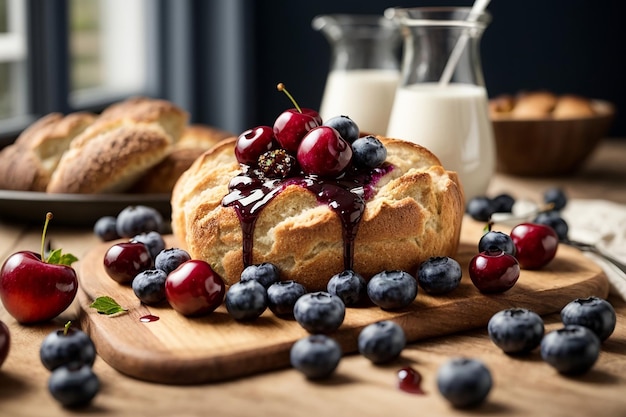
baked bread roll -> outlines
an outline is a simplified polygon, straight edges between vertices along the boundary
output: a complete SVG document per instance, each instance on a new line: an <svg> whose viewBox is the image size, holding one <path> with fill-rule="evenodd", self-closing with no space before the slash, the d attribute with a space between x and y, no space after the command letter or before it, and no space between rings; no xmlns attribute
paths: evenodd
<svg viewBox="0 0 626 417"><path fill-rule="evenodd" d="M515 118L531 118L546 117L554 108L558 99L553 93L541 91L520 94L517 98L514 106L511 111L511 115Z"/></svg>
<svg viewBox="0 0 626 417"><path fill-rule="evenodd" d="M594 116L598 113L594 108L592 100L572 94L556 95L550 92L542 91L537 91L533 92L526 92L513 96L505 94L492 98L489 102L489 109L490 115L493 120L504 120L509 119L522 120L555 119L581 118Z"/></svg>
<svg viewBox="0 0 626 417"><path fill-rule="evenodd" d="M51 193L109 193L126 191L149 169L164 159L178 140L187 124L188 114L169 101L139 97L135 97L110 106L80 135L71 142L69 150L64 154L52 176L46 190Z"/></svg>
<svg viewBox="0 0 626 417"><path fill-rule="evenodd" d="M558 100L552 112L552 117L559 119L571 118L588 117L595 115L596 113L592 106L592 104L590 100L574 95L562 95Z"/></svg>
<svg viewBox="0 0 626 417"><path fill-rule="evenodd" d="M86 129L97 118L94 114L83 112L77 112L64 116L60 113L51 113L41 118L27 128L21 133L13 144L6 147L0 153L0 188L7 189L29 191L45 191L52 174L56 168L62 155L69 147L72 140Z"/></svg>
<svg viewBox="0 0 626 417"><path fill-rule="evenodd" d="M279 268L283 280L294 279L311 291L325 289L329 279L346 268L346 255L353 251L351 262L353 269L368 279L380 271L400 269L414 274L419 264L431 256L454 256L457 249L464 210L464 196L456 173L445 170L433 154L421 146L404 141L379 137L387 149L387 159L383 169L364 186L365 206L356 228L354 240L346 238L346 226L338 212L319 202L315 194L300 183L287 179L276 195L257 208L249 239L243 238L242 224L250 226L249 217L242 223L235 208L221 204L229 192L229 183L243 171L234 154L235 138L222 141L198 158L176 183L172 196L172 226L175 236L194 258L206 260L229 285L238 281L244 266L244 243L250 245L251 265L269 261ZM342 204L342 198L336 198L334 202Z"/></svg>
<svg viewBox="0 0 626 417"><path fill-rule="evenodd" d="M186 127L181 137L163 160L143 174L136 184L133 187L132 191L138 193L171 193L175 183L182 173L187 170L198 157L207 150L221 140L234 136L229 132L209 126L198 124L193 124Z"/></svg>

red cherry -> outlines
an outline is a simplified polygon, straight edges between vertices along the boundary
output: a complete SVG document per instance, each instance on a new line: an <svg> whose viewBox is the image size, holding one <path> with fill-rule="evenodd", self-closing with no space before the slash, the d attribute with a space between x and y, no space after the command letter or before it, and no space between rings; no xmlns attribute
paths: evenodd
<svg viewBox="0 0 626 417"><path fill-rule="evenodd" d="M149 269L153 266L153 261L147 246L139 242L124 242L115 244L109 248L105 254L103 263L106 273L114 280L119 283L124 284L130 283L134 278L139 273Z"/></svg>
<svg viewBox="0 0 626 417"><path fill-rule="evenodd" d="M78 280L75 270L69 265L77 259L71 254L62 254L60 250L54 250L47 259L42 260L42 255L29 251L23 251L17 252L8 257L0 270L0 299L6 311L18 321L23 324L41 322L50 320L62 313L72 302L76 295L78 287ZM41 240L41 253L44 254L44 244L48 224L52 217L52 213L47 213Z"/></svg>
<svg viewBox="0 0 626 417"><path fill-rule="evenodd" d="M314 110L305 108L300 108L292 96L286 89L282 83L278 83L277 89L285 93L293 103L295 108L288 109L279 115L273 126L273 133L282 148L295 154L302 139L308 131L318 126L322 125L322 120L318 112Z"/></svg>
<svg viewBox="0 0 626 417"><path fill-rule="evenodd" d="M10 340L11 342L10 332L8 328L4 322L0 321L0 368L8 356L10 348Z"/></svg>
<svg viewBox="0 0 626 417"><path fill-rule="evenodd" d="M252 165L256 165L258 159L260 155L270 150L279 147L274 137L272 128L268 126L259 126L252 129L247 130L240 135L237 139L235 149L235 154L238 161L243 164Z"/></svg>
<svg viewBox="0 0 626 417"><path fill-rule="evenodd" d="M507 291L514 286L518 279L520 274L520 266L516 258L506 252L499 250L480 252L472 258L469 265L469 274L472 281L475 286L480 292L487 293L498 293Z"/></svg>
<svg viewBox="0 0 626 417"><path fill-rule="evenodd" d="M195 316L208 314L215 310L223 301L225 294L225 285L222 279L211 267L207 262L200 260L189 260L182 264L168 275L165 285L166 298L173 309L185 316Z"/></svg>
<svg viewBox="0 0 626 417"><path fill-rule="evenodd" d="M523 223L516 226L511 230L510 235L516 248L516 257L522 269L538 269L548 264L555 256L558 248L559 240L558 236L554 230L549 226L543 224L529 223Z"/></svg>
<svg viewBox="0 0 626 417"><path fill-rule="evenodd" d="M59 315L72 303L78 288L78 280L74 269L67 265L60 265L43 262L39 254L29 251L22 251L13 254L5 261L0 272L0 299L8 313L21 323L31 323L47 321Z"/></svg>
<svg viewBox="0 0 626 417"><path fill-rule="evenodd" d="M279 115L274 124L273 129L274 134L281 147L287 151L295 153L303 137L312 129L320 125L317 121L314 114L312 114L313 110L303 108L301 113L296 109L288 109Z"/></svg>
<svg viewBox="0 0 626 417"><path fill-rule="evenodd" d="M301 167L305 173L323 176L336 176L345 170L352 158L352 150L349 143L342 138L338 131L331 127L327 126L322 126L311 130L303 139L298 149L297 155L297 159Z"/></svg>

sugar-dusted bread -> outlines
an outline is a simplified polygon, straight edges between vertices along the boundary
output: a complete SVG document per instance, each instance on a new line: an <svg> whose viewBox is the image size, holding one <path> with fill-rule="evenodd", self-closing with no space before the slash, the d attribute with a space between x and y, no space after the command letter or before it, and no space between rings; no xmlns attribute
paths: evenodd
<svg viewBox="0 0 626 417"><path fill-rule="evenodd" d="M31 125L21 133L13 144L6 147L0 153L0 188L7 189L29 191L45 191L52 174L63 154L69 147L72 140L86 129L97 118L94 114L83 112L76 112L65 116L60 113L51 113L41 118Z"/></svg>
<svg viewBox="0 0 626 417"><path fill-rule="evenodd" d="M387 147L386 169L373 181L353 244L353 268L367 279L379 271L400 269L415 273L418 265L430 256L454 256L457 250L464 207L464 196L456 173L445 171L436 157L424 147L404 141L379 137ZM331 276L345 269L345 228L338 214L319 201L315 194L297 183L286 186L259 211L252 232L251 263L271 262L278 266L283 280L292 279L301 283L310 290L323 290ZM198 158L176 183L172 196L172 228L177 238L193 257L206 260L229 285L238 281L244 266L244 254L241 222L234 208L222 205L222 201L229 192L229 184L242 170L234 155L235 138L221 142Z"/></svg>
<svg viewBox="0 0 626 417"><path fill-rule="evenodd" d="M221 140L233 136L230 132L210 126L199 124L193 124L186 127L177 143L174 145L166 157L159 163L145 172L131 190L137 193L171 193L175 183L182 173L187 170L198 157L207 150Z"/></svg>
<svg viewBox="0 0 626 417"><path fill-rule="evenodd" d="M188 114L169 101L142 97L135 97L110 106L81 134L72 141L68 151L64 154L52 176L46 190L51 193L105 193L126 191L148 170L163 160L168 154L180 137L188 121Z"/></svg>

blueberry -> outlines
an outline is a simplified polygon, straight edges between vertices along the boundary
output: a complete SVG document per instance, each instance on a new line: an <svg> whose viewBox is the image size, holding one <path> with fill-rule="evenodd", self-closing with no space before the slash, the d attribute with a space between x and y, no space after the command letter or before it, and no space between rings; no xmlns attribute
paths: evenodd
<svg viewBox="0 0 626 417"><path fill-rule="evenodd" d="M118 239L121 237L117 232L116 225L116 218L112 216L104 216L97 220L94 226L94 234L99 237L103 241L110 241Z"/></svg>
<svg viewBox="0 0 626 417"><path fill-rule="evenodd" d="M95 346L89 336L81 330L70 327L68 322L65 329L53 331L46 336L40 346L40 358L44 366L49 370L53 370L61 366L72 363L83 364L92 366L95 360L96 354Z"/></svg>
<svg viewBox="0 0 626 417"><path fill-rule="evenodd" d="M573 375L585 373L594 365L599 356L601 342L594 332L584 326L576 325L567 325L560 329L552 331L546 334L542 340L541 345L541 355L543 360L552 366L560 373Z"/></svg>
<svg viewBox="0 0 626 417"><path fill-rule="evenodd" d="M403 329L397 323L388 320L384 320L369 325L363 328L359 334L358 339L358 349L361 354L371 361L376 364L386 363L398 357L406 345L406 337Z"/></svg>
<svg viewBox="0 0 626 417"><path fill-rule="evenodd" d="M339 297L332 295L327 292L320 291L318 292L308 293L302 296L295 302L293 313L296 320L302 327L310 333L330 333L338 329L343 322L345 315L345 306Z"/></svg>
<svg viewBox="0 0 626 417"><path fill-rule="evenodd" d="M270 263L263 263L256 265L251 265L245 268L241 274L240 281L244 282L250 280L256 280L266 288L267 288L274 283L279 281L279 272L278 268L274 265Z"/></svg>
<svg viewBox="0 0 626 417"><path fill-rule="evenodd" d="M519 308L511 308L499 312L493 315L488 323L488 334L493 343L506 353L512 354L529 352L539 346L543 337L545 329L543 320L539 315L534 312L527 309Z"/></svg>
<svg viewBox="0 0 626 417"><path fill-rule="evenodd" d="M152 269L138 273L132 281L132 288L134 293L141 302L148 305L152 305L157 304L165 300L165 282L168 274L164 271L159 269Z"/></svg>
<svg viewBox="0 0 626 417"><path fill-rule="evenodd" d="M367 294L367 284L364 278L359 274L351 270L345 270L331 277L327 284L327 289L328 293L338 296L346 306L352 306L357 304L366 298Z"/></svg>
<svg viewBox="0 0 626 417"><path fill-rule="evenodd" d="M250 280L251 281L239 282L231 285L225 296L225 305L229 313L235 320L242 321L252 320L258 318L266 309L268 305L267 290L258 281Z"/></svg>
<svg viewBox="0 0 626 417"><path fill-rule="evenodd" d="M155 258L155 268L163 271L168 274L177 268L183 263L191 259L190 254L186 251L182 249L178 248L169 248L161 251Z"/></svg>
<svg viewBox="0 0 626 417"><path fill-rule="evenodd" d="M511 236L503 232L497 231L489 231L480 238L478 245L478 251L482 252L494 250L498 250L503 251L511 255L516 256L516 248Z"/></svg>
<svg viewBox="0 0 626 417"><path fill-rule="evenodd" d="M566 194L562 189L558 188L551 188L546 190L543 195L543 199L544 203L552 205L552 210L558 211L562 209L566 206L568 200Z"/></svg>
<svg viewBox="0 0 626 417"><path fill-rule="evenodd" d="M133 242L139 242L144 244L148 249L151 256L153 260L157 257L160 252L164 250L166 245L164 239L160 233L155 231L150 231L152 232L142 233L134 236L131 240Z"/></svg>
<svg viewBox="0 0 626 417"><path fill-rule="evenodd" d="M515 199L510 195L506 193L502 193L493 198L492 201L494 212L505 213L511 213L513 209L515 203Z"/></svg>
<svg viewBox="0 0 626 417"><path fill-rule="evenodd" d="M477 196L470 199L467 204L466 209L466 213L470 215L474 220L481 221L489 221L491 216L495 211L494 205L492 200L485 196Z"/></svg>
<svg viewBox="0 0 626 417"><path fill-rule="evenodd" d="M100 387L99 379L90 366L86 365L78 365L74 364L61 366L53 370L48 381L48 388L53 398L66 407L80 407L89 404L98 392Z"/></svg>
<svg viewBox="0 0 626 417"><path fill-rule="evenodd" d="M349 143L354 142L359 136L360 130L356 123L349 117L344 115L340 115L329 119L323 125L332 127L338 131L342 138Z"/></svg>
<svg viewBox="0 0 626 417"><path fill-rule="evenodd" d="M163 226L163 219L161 214L155 209L151 207L140 205L130 206L123 209L117 216L116 225L117 232L119 236L129 238L144 233L153 231L160 232Z"/></svg>
<svg viewBox="0 0 626 417"><path fill-rule="evenodd" d="M582 298L576 299L566 305L560 312L562 321L565 325L575 324L587 327L595 333L601 341L606 340L614 331L616 324L616 314L612 305L607 301L598 297L593 296L586 298Z"/></svg>
<svg viewBox="0 0 626 417"><path fill-rule="evenodd" d="M492 386L492 378L489 369L480 361L476 359L464 358L454 358L445 363L438 369L437 376L437 385L440 392L454 407L461 408L476 406L483 402L486 398L490 391Z"/></svg>
<svg viewBox="0 0 626 417"><path fill-rule="evenodd" d="M307 336L295 342L290 349L290 361L292 366L301 372L309 379L320 379L329 377L335 370L342 356L342 351L340 346L334 339L322 334L316 334Z"/></svg>
<svg viewBox="0 0 626 417"><path fill-rule="evenodd" d="M267 289L268 303L269 309L276 315L280 317L293 317L293 309L297 300L307 292L303 285L292 280L285 281L280 281L273 284Z"/></svg>
<svg viewBox="0 0 626 417"><path fill-rule="evenodd" d="M567 240L568 235L569 231L569 226L565 220L561 216L559 212L554 210L546 211L540 213L534 218L533 222L547 225L553 228L557 235L560 240Z"/></svg>
<svg viewBox="0 0 626 417"><path fill-rule="evenodd" d="M375 137L370 135L355 140L352 144L353 155L352 160L354 166L361 168L374 168L380 166L385 162L387 155L387 150L380 140Z"/></svg>
<svg viewBox="0 0 626 417"><path fill-rule="evenodd" d="M427 293L436 295L447 293L457 288L460 283L462 275L462 271L459 263L455 260L449 257L432 257L421 263L416 273L419 286Z"/></svg>
<svg viewBox="0 0 626 417"><path fill-rule="evenodd" d="M368 283L367 288L367 292L369 297L372 302L383 309L390 310L403 308L408 306L413 302L417 295L418 290L415 278L405 271L394 270L396 271L383 271L373 276Z"/></svg>

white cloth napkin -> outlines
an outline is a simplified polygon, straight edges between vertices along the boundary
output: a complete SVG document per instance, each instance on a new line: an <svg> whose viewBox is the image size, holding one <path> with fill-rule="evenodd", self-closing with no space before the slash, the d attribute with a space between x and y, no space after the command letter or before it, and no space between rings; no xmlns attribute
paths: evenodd
<svg viewBox="0 0 626 417"><path fill-rule="evenodd" d="M587 199L571 199L561 213L569 226L569 239L592 244L626 264L626 206L605 200ZM619 295L626 300L626 274L620 270L614 265L595 254L590 252L583 253L592 259L603 269L609 280L612 292Z"/></svg>

